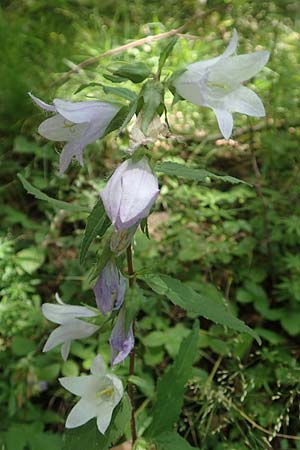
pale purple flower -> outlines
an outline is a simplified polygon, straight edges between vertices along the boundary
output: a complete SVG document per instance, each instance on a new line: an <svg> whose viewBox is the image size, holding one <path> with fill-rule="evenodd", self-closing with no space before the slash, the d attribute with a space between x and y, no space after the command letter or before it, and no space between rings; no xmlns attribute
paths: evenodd
<svg viewBox="0 0 300 450"><path fill-rule="evenodd" d="M242 85L243 82L251 78L264 67L269 58L269 51L258 51L253 53L235 56L232 56L236 49L238 42L238 37L235 29L232 38L227 48L223 54L212 59L197 62L189 65L184 73L183 73L176 79L174 84L179 95L185 99L197 105L209 107L213 110L217 118L220 130L224 137L228 139L232 133L233 123L232 113L236 112L256 117L260 117L265 116L265 109L260 99L255 92L248 88Z"/></svg>
<svg viewBox="0 0 300 450"><path fill-rule="evenodd" d="M109 180L104 190L100 193L106 212L115 228L121 230L129 228L137 223L148 215L153 204L158 196L159 190L157 177L153 173L146 158L145 157L135 163L130 159L125 161L117 168Z"/></svg>
<svg viewBox="0 0 300 450"><path fill-rule="evenodd" d="M134 346L134 342L133 327L132 322L129 326L129 328L126 335L126 323L125 321L126 317L125 312L125 308L122 308L118 316L115 324L111 334L110 343L112 354L112 366L121 363L130 353Z"/></svg>
<svg viewBox="0 0 300 450"><path fill-rule="evenodd" d="M123 302L125 294L126 288L126 280L120 272L117 267L114 261L109 260L102 271L93 289L95 296L97 305L103 314L110 312L114 309L119 309Z"/></svg>
<svg viewBox="0 0 300 450"><path fill-rule="evenodd" d="M50 140L57 141L65 141L67 142L62 151L60 157L60 174L64 173L73 157L83 166L83 153L85 146L95 141L103 135L108 125L116 114L119 108L108 103L96 101L72 102L59 99L53 99L53 106L46 103L29 93L33 101L43 110L55 113L55 115L47 119L41 123L38 129L39 134Z"/></svg>

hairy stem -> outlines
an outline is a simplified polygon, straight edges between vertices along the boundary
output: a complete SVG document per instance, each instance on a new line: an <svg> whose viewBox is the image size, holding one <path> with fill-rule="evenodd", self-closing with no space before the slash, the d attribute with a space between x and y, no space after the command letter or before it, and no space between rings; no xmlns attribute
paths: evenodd
<svg viewBox="0 0 300 450"><path fill-rule="evenodd" d="M136 425L135 420L135 409L134 390L134 386L130 381L128 384L128 392L131 403L132 408L131 413L131 426L132 444L134 444L137 439ZM132 257L132 250L130 244L127 249L127 262L129 279L129 283L130 289L133 285L134 281L133 277L134 273ZM130 354L129 375L130 376L134 375L135 363L135 351L134 346ZM133 324L133 335L135 330L134 323Z"/></svg>

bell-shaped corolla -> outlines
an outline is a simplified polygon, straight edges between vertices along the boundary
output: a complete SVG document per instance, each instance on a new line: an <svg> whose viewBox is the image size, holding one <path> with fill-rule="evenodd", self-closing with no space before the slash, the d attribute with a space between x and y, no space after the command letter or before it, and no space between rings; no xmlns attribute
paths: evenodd
<svg viewBox="0 0 300 450"><path fill-rule="evenodd" d="M111 104L97 101L72 102L59 99L53 99L53 106L46 103L29 93L30 96L37 105L44 110L56 114L41 123L38 129L38 133L49 140L67 142L60 155L60 175L65 172L74 157L83 166L83 152L86 146L91 143L102 137L108 125L119 110L119 108Z"/></svg>
<svg viewBox="0 0 300 450"><path fill-rule="evenodd" d="M149 214L150 210L156 199L159 193L158 181L150 167L147 158L145 156L137 162L133 162L133 160L129 159L122 163L115 171L107 183L104 189L100 194L102 200L107 214L116 230L122 230L127 229L138 223Z"/></svg>
<svg viewBox="0 0 300 450"><path fill-rule="evenodd" d="M232 113L236 112L256 117L261 117L265 116L265 110L262 102L255 92L248 88L243 86L243 82L251 78L264 67L269 58L269 51L258 51L254 53L232 56L236 49L238 42L238 37L235 29L232 38L227 48L223 54L212 59L196 62L187 66L186 70L176 79L174 83L177 93L186 100L195 104L211 108L216 115L221 133L227 139L231 136L233 125L233 120Z"/></svg>
<svg viewBox="0 0 300 450"><path fill-rule="evenodd" d="M87 322L78 318L89 318L97 316L97 313L86 307L61 303L57 304L44 303L42 306L42 314L50 321L60 325L60 326L53 330L47 340L43 348L43 352L47 352L58 345L61 345L61 352L62 358L66 361L69 354L71 342L74 340L85 338L90 336L99 329L99 326Z"/></svg>
<svg viewBox="0 0 300 450"><path fill-rule="evenodd" d="M98 354L94 360L91 370L91 374L77 377L65 377L59 378L60 384L66 389L77 396L81 397L77 404L73 407L66 420L66 428L74 428L84 424L93 418L97 418L97 427L101 434L105 433L111 421L113 411L123 397L124 390L121 380L116 376L107 372L102 357Z"/></svg>

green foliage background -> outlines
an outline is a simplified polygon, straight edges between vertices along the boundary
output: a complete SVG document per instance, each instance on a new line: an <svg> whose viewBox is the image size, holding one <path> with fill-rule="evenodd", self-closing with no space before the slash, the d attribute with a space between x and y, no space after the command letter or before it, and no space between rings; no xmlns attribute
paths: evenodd
<svg viewBox="0 0 300 450"><path fill-rule="evenodd" d="M127 144L126 135L90 145L85 154L85 168L74 165L62 179L57 176L58 147L42 139L35 131L44 115L35 108L27 95L28 90L48 102L55 96L73 99L108 98L100 87L88 88L74 95L79 85L94 82L109 84L102 76L104 69L113 61L142 61L155 68L163 42L142 46L103 60L72 76L66 83L54 85L62 73L83 60L135 39L175 28L203 9L207 15L191 24L187 31L189 38L180 38L165 68L165 74L190 62L215 56L222 52L235 26L240 36L239 54L265 48L271 51L271 59L266 69L250 83L263 99L268 114L265 120L253 120L241 115L235 117L236 139L227 142L220 138L214 116L208 110L180 102L172 109L169 119L174 134L181 136L155 146L155 159L164 158L239 178L251 184L232 185L208 178L203 184L161 174L162 191L149 222L151 240L141 233L137 234L134 258L135 269L147 266L181 280L209 299L226 302L234 312L259 334L263 342L261 347L247 335L238 335L204 319L200 321L197 357L186 387L184 406L176 430L193 445L204 450L299 449L300 315L300 38L300 3L296 0L245 1L189 0L144 1L76 0L3 0L0 5L0 144L1 148L0 323L0 444L4 450L60 450L64 419L74 400L57 385L58 375L70 376L88 370L98 350L109 360L108 330L104 329L99 338L73 343L69 362L62 363L58 350L42 355L41 349L52 327L40 314L40 303L53 300L57 291L65 302L94 304L93 295L87 280L87 273L101 243L96 241L83 265L79 265L79 251L86 220L85 211L66 212L26 194L17 176L19 172L35 186L53 197L92 209L107 176L120 159ZM137 324L137 372L133 381L137 385L138 425L140 434L147 428L157 380L176 357L182 340L188 335L194 320L193 314L186 315L180 308L166 303L161 296L149 291L144 285L141 311ZM126 365L118 369L119 376L127 374Z"/></svg>

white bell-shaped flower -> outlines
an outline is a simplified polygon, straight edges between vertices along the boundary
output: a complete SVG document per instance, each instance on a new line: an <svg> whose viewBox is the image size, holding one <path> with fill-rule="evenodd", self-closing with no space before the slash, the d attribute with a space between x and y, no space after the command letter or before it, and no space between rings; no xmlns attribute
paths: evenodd
<svg viewBox="0 0 300 450"><path fill-rule="evenodd" d="M253 53L235 56L232 56L236 49L238 42L238 37L235 29L232 38L227 48L223 54L215 58L194 63L188 66L185 72L180 75L175 81L174 84L179 95L185 99L195 104L212 108L216 115L220 130L224 137L228 139L232 133L233 123L232 113L236 112L256 117L260 117L265 116L265 110L261 100L254 91L242 85L243 82L251 78L264 67L268 60L270 55L268 51L258 51Z"/></svg>
<svg viewBox="0 0 300 450"><path fill-rule="evenodd" d="M50 140L67 142L62 151L60 157L60 174L64 173L73 157L83 166L83 152L86 146L95 141L103 135L108 125L116 114L119 108L111 104L97 101L70 102L59 99L53 99L53 106L46 103L29 93L30 97L38 106L46 111L52 112L56 114L42 122L38 129L39 134Z"/></svg>
<svg viewBox="0 0 300 450"><path fill-rule="evenodd" d="M84 424L94 417L97 418L97 426L99 431L104 434L108 427L111 421L113 411L122 398L124 392L122 383L120 379L114 375L108 374L101 356L97 355L93 363L91 370L91 375L87 375L78 377L67 377L59 378L60 384L69 391L74 394L81 397L79 401L73 408L69 414L66 421L66 428L74 428Z"/></svg>
<svg viewBox="0 0 300 450"><path fill-rule="evenodd" d="M61 352L62 358L66 361L68 357L71 343L73 340L85 338L91 336L100 327L79 319L84 317L88 318L97 316L97 313L86 307L66 304L61 302L58 304L54 304L46 303L42 305L42 314L50 321L60 325L60 326L53 330L46 342L43 348L43 352L47 352L61 344Z"/></svg>

